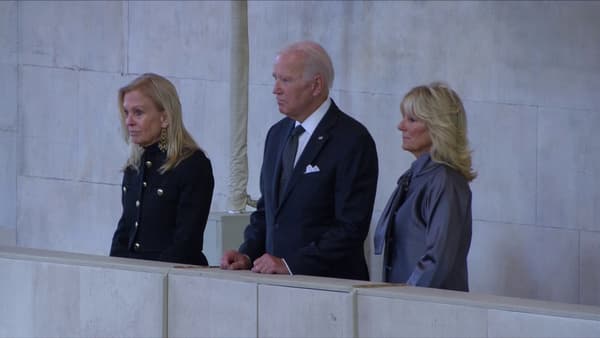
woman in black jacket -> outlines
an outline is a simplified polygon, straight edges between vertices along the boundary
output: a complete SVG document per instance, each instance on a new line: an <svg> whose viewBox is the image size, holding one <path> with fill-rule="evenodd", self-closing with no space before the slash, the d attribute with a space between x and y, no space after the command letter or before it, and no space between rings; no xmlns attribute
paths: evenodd
<svg viewBox="0 0 600 338"><path fill-rule="evenodd" d="M118 101L122 128L126 142L131 145L130 155L125 165L121 194L123 211L113 238L110 255L114 256L200 265L207 265L207 260L202 252L204 231L211 203L214 185L211 163L184 127L180 101L174 85L163 76L148 73L140 76L118 91Z"/></svg>

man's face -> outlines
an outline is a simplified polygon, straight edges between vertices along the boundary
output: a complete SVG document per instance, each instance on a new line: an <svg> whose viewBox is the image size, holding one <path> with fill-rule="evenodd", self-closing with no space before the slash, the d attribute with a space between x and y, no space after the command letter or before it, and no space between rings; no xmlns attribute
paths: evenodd
<svg viewBox="0 0 600 338"><path fill-rule="evenodd" d="M312 113L311 106L316 97L314 83L314 79L304 79L304 55L293 51L277 55L273 69L273 77L275 81L273 89L273 93L276 97L278 106L281 113L297 121L302 122Z"/></svg>

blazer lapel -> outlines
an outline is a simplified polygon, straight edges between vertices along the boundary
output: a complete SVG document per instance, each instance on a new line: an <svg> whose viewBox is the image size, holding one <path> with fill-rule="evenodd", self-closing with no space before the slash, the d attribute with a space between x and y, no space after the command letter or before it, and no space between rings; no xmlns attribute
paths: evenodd
<svg viewBox="0 0 600 338"><path fill-rule="evenodd" d="M289 119L288 123L285 124L282 130L281 135L277 137L279 141L276 147L276 153L274 173L273 178L271 181L271 194L272 198L271 205L274 205L276 211L279 207L279 186L281 171L281 164L282 154L288 138L295 124L293 120Z"/></svg>
<svg viewBox="0 0 600 338"><path fill-rule="evenodd" d="M299 158L293 171L289 182L285 191L285 195L282 201L281 206L285 203L291 191L297 183L300 178L304 173L306 166L314 162L318 155L329 138L330 130L334 125L337 119L339 110L332 99L331 105L312 135ZM281 159L281 154L279 156Z"/></svg>

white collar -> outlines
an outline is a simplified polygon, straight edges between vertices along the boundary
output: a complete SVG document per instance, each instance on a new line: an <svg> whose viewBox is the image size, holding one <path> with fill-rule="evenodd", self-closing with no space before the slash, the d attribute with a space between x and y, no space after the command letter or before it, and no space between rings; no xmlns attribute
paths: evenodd
<svg viewBox="0 0 600 338"><path fill-rule="evenodd" d="M295 122L295 126L300 125L304 128L307 135L312 135L317 126L331 106L331 101L330 97L326 97L328 98L319 106L315 112L310 115L301 123L297 121Z"/></svg>

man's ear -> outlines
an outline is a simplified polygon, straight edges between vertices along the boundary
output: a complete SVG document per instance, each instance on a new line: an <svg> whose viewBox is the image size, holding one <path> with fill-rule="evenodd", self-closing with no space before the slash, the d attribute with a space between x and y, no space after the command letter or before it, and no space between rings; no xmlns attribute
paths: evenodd
<svg viewBox="0 0 600 338"><path fill-rule="evenodd" d="M324 89L325 84L321 75L322 74L316 74L313 81L312 86L312 92L313 96L320 96Z"/></svg>

